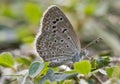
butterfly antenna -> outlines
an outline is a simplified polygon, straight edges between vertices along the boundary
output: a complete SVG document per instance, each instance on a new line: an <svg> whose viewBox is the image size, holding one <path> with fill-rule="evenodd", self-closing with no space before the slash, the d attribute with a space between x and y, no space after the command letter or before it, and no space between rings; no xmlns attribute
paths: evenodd
<svg viewBox="0 0 120 84"><path fill-rule="evenodd" d="M98 38L94 40L84 47L84 49L86 49L92 45L97 43L101 41L102 39L103 38L99 37Z"/></svg>

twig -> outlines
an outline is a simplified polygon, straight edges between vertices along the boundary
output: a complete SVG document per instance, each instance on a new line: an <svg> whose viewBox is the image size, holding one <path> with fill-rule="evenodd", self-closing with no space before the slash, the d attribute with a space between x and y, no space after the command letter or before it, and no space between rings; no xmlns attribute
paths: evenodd
<svg viewBox="0 0 120 84"><path fill-rule="evenodd" d="M102 82L94 73L93 75L97 81L101 84L102 84Z"/></svg>

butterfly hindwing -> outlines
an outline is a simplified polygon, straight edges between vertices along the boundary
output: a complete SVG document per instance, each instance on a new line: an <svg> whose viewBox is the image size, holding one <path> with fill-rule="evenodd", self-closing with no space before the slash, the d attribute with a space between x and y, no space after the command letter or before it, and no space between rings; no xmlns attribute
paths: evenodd
<svg viewBox="0 0 120 84"><path fill-rule="evenodd" d="M67 18L60 9L56 6L52 6L48 8L48 10L44 13L41 23L39 32L36 38L36 42L35 43L37 52L45 61L54 62L62 62L67 60L69 61L71 60L73 55L76 53L80 53L80 42L76 34L75 33L71 24Z"/></svg>

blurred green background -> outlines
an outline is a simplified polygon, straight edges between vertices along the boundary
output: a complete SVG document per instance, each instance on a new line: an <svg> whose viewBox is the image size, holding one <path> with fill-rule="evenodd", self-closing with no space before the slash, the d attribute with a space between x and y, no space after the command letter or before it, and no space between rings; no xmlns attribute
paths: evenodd
<svg viewBox="0 0 120 84"><path fill-rule="evenodd" d="M88 48L89 52L89 55L94 57L95 56L99 54L100 55L115 57L119 60L120 44L120 0L0 0L0 53L5 52L10 52L15 59L15 64L13 62L14 59L12 57L8 58L13 60L9 61L7 60L2 60L3 64L5 63L8 66L13 68L13 64L16 65L18 63L19 66L17 66L16 70L19 71L26 69L28 69L29 66L33 60L40 60L36 58L36 55L34 49L34 45L33 45L35 37L39 29L40 23L40 21L45 10L51 5L56 5L60 7L62 11L63 11L70 21L74 28L74 29L79 37L81 42L81 47L83 48L89 43L99 37L101 37L103 40L93 45ZM4 68L4 69L0 67L0 83L2 83L3 79L7 80L5 84L10 84L8 81L9 78L5 79L4 76L2 78L2 74L4 75L9 73L9 71L11 75L11 71ZM4 59L5 56L9 57L9 54L5 54L2 59Z"/></svg>
<svg viewBox="0 0 120 84"><path fill-rule="evenodd" d="M119 56L120 48L120 0L0 0L0 52L16 50L16 52L20 50L19 54L23 53L28 54L30 52L34 53L33 44L35 36L39 30L40 20L42 17L42 15L47 8L51 5L55 5L59 6L68 18L73 26L81 41L81 45L83 49L89 42L90 42L100 36L103 40L96 44L88 48L88 51L89 49L91 55L102 52L105 53L109 52L112 53L112 56Z"/></svg>

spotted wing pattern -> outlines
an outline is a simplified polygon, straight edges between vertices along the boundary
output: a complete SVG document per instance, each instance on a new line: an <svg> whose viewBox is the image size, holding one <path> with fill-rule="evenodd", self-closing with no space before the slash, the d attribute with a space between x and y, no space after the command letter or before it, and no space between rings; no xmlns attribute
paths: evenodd
<svg viewBox="0 0 120 84"><path fill-rule="evenodd" d="M74 56L77 52L79 55L80 51L80 42L76 34L75 33L71 24L67 18L60 9L56 6L52 6L50 7L49 7L47 11L44 14L41 22L40 29L37 35L35 42L36 50L40 57L41 56L44 60L45 61L53 62L57 63L66 61L71 61L73 55Z"/></svg>

